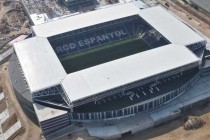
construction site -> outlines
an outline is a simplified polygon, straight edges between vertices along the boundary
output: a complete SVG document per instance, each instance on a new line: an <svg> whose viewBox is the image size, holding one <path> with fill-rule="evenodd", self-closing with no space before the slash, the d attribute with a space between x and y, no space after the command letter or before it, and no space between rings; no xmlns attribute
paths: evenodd
<svg viewBox="0 0 210 140"><path fill-rule="evenodd" d="M29 22L30 22L28 17L20 1L9 1L1 0L0 3L0 43L0 47L1 59L3 58L7 58L9 55L11 51L11 47L13 43L20 39L20 38L25 39L25 38L30 32L30 27Z"/></svg>
<svg viewBox="0 0 210 140"><path fill-rule="evenodd" d="M18 35L19 34L23 34L23 33L27 34L29 32L28 27L29 29L29 21L26 15L20 2L16 1L1 1L0 9L1 11L0 20L1 18L0 25L0 37L1 39L12 38Z"/></svg>

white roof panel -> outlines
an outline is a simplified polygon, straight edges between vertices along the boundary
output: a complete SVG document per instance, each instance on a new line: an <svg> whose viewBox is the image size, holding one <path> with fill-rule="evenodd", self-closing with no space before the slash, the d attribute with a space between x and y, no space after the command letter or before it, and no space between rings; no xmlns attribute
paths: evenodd
<svg viewBox="0 0 210 140"><path fill-rule="evenodd" d="M64 79L67 74L66 73L51 46L46 38L38 37L34 37L14 44L14 48L18 58L24 74L27 82L32 93L33 92L34 92L41 89L46 88L59 83L63 79Z"/></svg>
<svg viewBox="0 0 210 140"><path fill-rule="evenodd" d="M177 45L170 44L168 45L133 55L109 62L96 66L70 74L63 80L62 84L66 91L71 101L75 101L79 99L99 93L117 87L139 80L167 71L189 64L193 62L199 61L199 59L190 51L185 47Z"/></svg>
<svg viewBox="0 0 210 140"><path fill-rule="evenodd" d="M188 26L179 20L173 15L171 14L162 7L161 6L157 6L155 7L147 8L139 12L139 15L145 20L158 31L173 44L184 45L188 45L202 41L204 41L205 40L201 37L194 31Z"/></svg>
<svg viewBox="0 0 210 140"><path fill-rule="evenodd" d="M39 14L33 13L35 14L31 14L29 15L34 25L42 24L48 21L49 19L46 13Z"/></svg>
<svg viewBox="0 0 210 140"><path fill-rule="evenodd" d="M41 105L37 103L33 103L34 109L37 115L39 122L40 122L51 119L55 117L61 116L61 115L69 113L66 111L61 110L48 107Z"/></svg>
<svg viewBox="0 0 210 140"><path fill-rule="evenodd" d="M85 13L80 14L75 16L68 17L54 21L45 23L44 24L40 24L32 27L34 29L33 30L37 36L46 37L47 37L63 33L74 30L89 26L105 22L114 20L116 19L125 17L133 15L138 14L139 10L136 6L131 3L126 3L128 4L122 4L114 6L107 8L100 9L93 11Z"/></svg>

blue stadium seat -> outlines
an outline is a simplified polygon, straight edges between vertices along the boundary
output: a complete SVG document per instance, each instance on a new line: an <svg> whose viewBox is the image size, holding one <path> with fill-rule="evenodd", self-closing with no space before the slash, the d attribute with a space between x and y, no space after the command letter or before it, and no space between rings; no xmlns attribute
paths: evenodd
<svg viewBox="0 0 210 140"><path fill-rule="evenodd" d="M125 39L130 37L130 36L127 30L123 25L120 25L115 27L116 31L124 32L120 35L121 40L122 39Z"/></svg>
<svg viewBox="0 0 210 140"><path fill-rule="evenodd" d="M112 27L113 28L107 28L106 31L108 34L112 34L108 36L110 36L110 41L112 41L112 42L120 40L120 38L113 33L117 30L116 29Z"/></svg>
<svg viewBox="0 0 210 140"><path fill-rule="evenodd" d="M105 33L105 29L103 30L99 30L95 31L95 36L98 41L99 44L102 45L109 43L110 43L110 39L106 32Z"/></svg>
<svg viewBox="0 0 210 140"><path fill-rule="evenodd" d="M94 38L95 38L95 33L93 32L88 32L90 33L85 33L84 35L87 40L88 38L91 43L90 47L92 48L96 47L100 45Z"/></svg>
<svg viewBox="0 0 210 140"><path fill-rule="evenodd" d="M134 36L135 34L135 29L133 24L131 23L125 23L124 25L126 29L127 27L127 30L130 36Z"/></svg>
<svg viewBox="0 0 210 140"><path fill-rule="evenodd" d="M64 51L65 49L64 45L68 46L68 49L66 49L66 54L69 55L67 54L72 54L78 51L79 51L79 50L76 43L75 42L71 37L71 39L67 38L66 37L63 41L63 47Z"/></svg>
<svg viewBox="0 0 210 140"><path fill-rule="evenodd" d="M79 35L74 37L75 43L76 45L77 43L77 46L78 50L82 51L88 49L89 48L89 44L88 44L84 41L85 39L84 35Z"/></svg>

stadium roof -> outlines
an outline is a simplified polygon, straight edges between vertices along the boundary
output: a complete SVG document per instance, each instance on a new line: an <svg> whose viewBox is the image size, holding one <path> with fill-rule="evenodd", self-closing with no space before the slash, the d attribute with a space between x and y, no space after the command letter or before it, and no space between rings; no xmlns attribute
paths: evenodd
<svg viewBox="0 0 210 140"><path fill-rule="evenodd" d="M188 26L179 20L173 15L164 9L163 7L159 6L152 7L141 10L136 6L132 3L129 3L125 4L121 4L105 8L104 8L89 12L80 14L75 16L72 16L46 23L37 25L32 27L33 30L37 36L46 37L48 37L60 34L78 29L90 26L109 21L129 16L138 14L146 21L158 31L173 44L184 45L188 45L199 42L203 41L205 40L201 37Z"/></svg>
<svg viewBox="0 0 210 140"><path fill-rule="evenodd" d="M96 66L86 69L67 75L66 79L62 83L62 84L66 91L71 101L75 101L98 93L118 87L136 81L161 73L195 62L200 60L190 51L186 47L177 45L170 44L165 46L154 49L140 53L109 62Z"/></svg>
<svg viewBox="0 0 210 140"><path fill-rule="evenodd" d="M139 14L142 18L146 21L158 31L173 44L184 45L188 45L199 42L203 41L205 40L201 37L194 31L188 26L176 18L175 15L173 15L160 6L156 6L154 7L147 8L145 9L140 11Z"/></svg>
<svg viewBox="0 0 210 140"><path fill-rule="evenodd" d="M24 75L29 86L30 91L33 92L46 88L59 83L63 79L64 79L67 74L66 73L51 46L46 38L38 37L34 37L14 44L14 48L18 58L23 71Z"/></svg>
<svg viewBox="0 0 210 140"><path fill-rule="evenodd" d="M84 13L74 16L69 17L46 23L37 25L32 27L33 30L37 36L46 37L48 37L71 31L85 27L90 26L101 23L125 17L138 14L139 10L135 5L131 3L126 3L128 4L123 4L117 5L107 8L100 9L93 11Z"/></svg>

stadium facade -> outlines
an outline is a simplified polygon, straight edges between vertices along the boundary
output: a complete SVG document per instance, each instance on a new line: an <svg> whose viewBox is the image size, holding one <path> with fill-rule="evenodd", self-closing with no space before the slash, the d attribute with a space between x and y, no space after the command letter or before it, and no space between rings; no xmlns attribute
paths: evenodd
<svg viewBox="0 0 210 140"><path fill-rule="evenodd" d="M75 123L106 121L108 122L113 120L126 118L141 113L155 109L169 102L182 95L196 83L200 76L200 72L206 41L201 37L191 28L160 6L152 7L144 9L139 9L131 3L127 3L93 11L34 26L32 28L34 37L28 39L14 44L14 53L10 59L9 70L12 85L15 93L23 109L29 117L40 126L45 137L48 138L56 132L60 131L66 127L70 127L68 131L74 131L74 127ZM133 47L132 42L137 42L136 48Z"/></svg>

